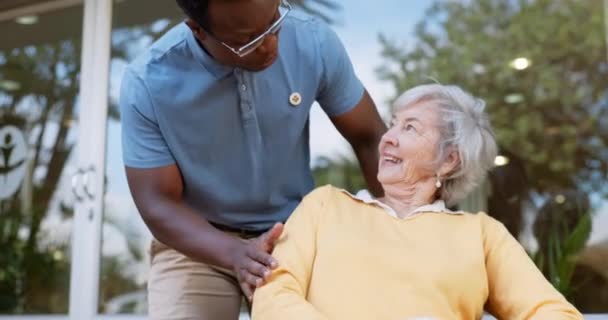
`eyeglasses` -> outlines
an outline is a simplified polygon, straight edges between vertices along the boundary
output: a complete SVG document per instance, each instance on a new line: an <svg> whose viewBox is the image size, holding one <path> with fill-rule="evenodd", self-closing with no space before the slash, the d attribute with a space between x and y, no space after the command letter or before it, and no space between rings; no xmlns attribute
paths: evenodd
<svg viewBox="0 0 608 320"><path fill-rule="evenodd" d="M219 42L233 53L241 58L249 54L257 49L264 41L267 36L272 34L276 34L279 30L284 20L292 9L292 7L287 0L282 0L278 8L279 14L279 18L264 32L246 44L238 48L233 47L218 39L213 36L213 38Z"/></svg>

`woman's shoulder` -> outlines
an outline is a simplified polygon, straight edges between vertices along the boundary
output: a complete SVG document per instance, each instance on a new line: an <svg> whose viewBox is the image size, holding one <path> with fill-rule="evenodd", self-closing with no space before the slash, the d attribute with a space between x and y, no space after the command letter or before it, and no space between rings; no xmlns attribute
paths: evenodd
<svg viewBox="0 0 608 320"><path fill-rule="evenodd" d="M332 193L334 189L337 189L335 187L329 184L324 185L316 187L305 196L304 199L323 199L329 197Z"/></svg>
<svg viewBox="0 0 608 320"><path fill-rule="evenodd" d="M321 186L317 187L310 192L306 197L307 198L326 198L324 199L331 198L339 198L345 195L346 195L347 191L341 188L334 186L330 184L328 184Z"/></svg>
<svg viewBox="0 0 608 320"><path fill-rule="evenodd" d="M471 225L478 229L481 235L485 238L492 236L504 235L508 234L506 227L499 221L484 211L480 211L473 213L467 213L462 215L462 218L466 220Z"/></svg>
<svg viewBox="0 0 608 320"><path fill-rule="evenodd" d="M456 211L451 213L457 213L459 217L468 221L478 224L483 227L485 226L496 227L502 224L497 220L484 211L479 211L475 212L469 211Z"/></svg>
<svg viewBox="0 0 608 320"><path fill-rule="evenodd" d="M456 223L458 225L466 225L473 228L478 229L482 232L490 230L500 229L503 224L483 211L471 212L473 211L446 211L441 214L435 216L436 219L440 219L442 221L452 221L452 223Z"/></svg>
<svg viewBox="0 0 608 320"><path fill-rule="evenodd" d="M473 215L478 222L485 228L497 228L503 226L503 224L499 221L484 211L479 211Z"/></svg>
<svg viewBox="0 0 608 320"><path fill-rule="evenodd" d="M319 204L326 209L333 208L333 209L342 208L345 206L359 205L365 202L359 197L352 194L348 191L339 187L328 184L326 185L320 186L312 190L309 194L304 197L303 202L314 203Z"/></svg>
<svg viewBox="0 0 608 320"><path fill-rule="evenodd" d="M333 200L331 199L336 197L339 189L329 184L321 186L315 188L302 198L302 204L312 204L324 207Z"/></svg>

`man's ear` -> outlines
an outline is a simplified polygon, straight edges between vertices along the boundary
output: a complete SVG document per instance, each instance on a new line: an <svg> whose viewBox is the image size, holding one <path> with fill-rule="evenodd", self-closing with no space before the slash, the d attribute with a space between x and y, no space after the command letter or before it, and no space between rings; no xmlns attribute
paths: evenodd
<svg viewBox="0 0 608 320"><path fill-rule="evenodd" d="M196 37L200 40L204 40L206 36L206 34L204 30L200 27L198 23L193 20L189 18L186 18L185 22L186 24L191 30Z"/></svg>

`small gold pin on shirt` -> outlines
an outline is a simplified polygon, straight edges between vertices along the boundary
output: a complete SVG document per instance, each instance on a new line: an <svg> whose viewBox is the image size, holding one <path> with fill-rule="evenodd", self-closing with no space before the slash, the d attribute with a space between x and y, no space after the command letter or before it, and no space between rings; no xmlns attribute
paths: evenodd
<svg viewBox="0 0 608 320"><path fill-rule="evenodd" d="M290 104L295 107L296 106L300 105L302 98L301 100L301 95L297 92L295 92L291 94L289 98Z"/></svg>

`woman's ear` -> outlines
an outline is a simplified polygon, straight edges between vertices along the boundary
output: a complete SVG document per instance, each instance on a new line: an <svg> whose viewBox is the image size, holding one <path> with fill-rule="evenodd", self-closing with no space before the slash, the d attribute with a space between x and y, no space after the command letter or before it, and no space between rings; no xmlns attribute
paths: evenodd
<svg viewBox="0 0 608 320"><path fill-rule="evenodd" d="M443 162L438 171L438 173L440 177L444 177L448 176L458 169L457 168L460 164L460 159L458 151L454 149L452 149L447 155Z"/></svg>

